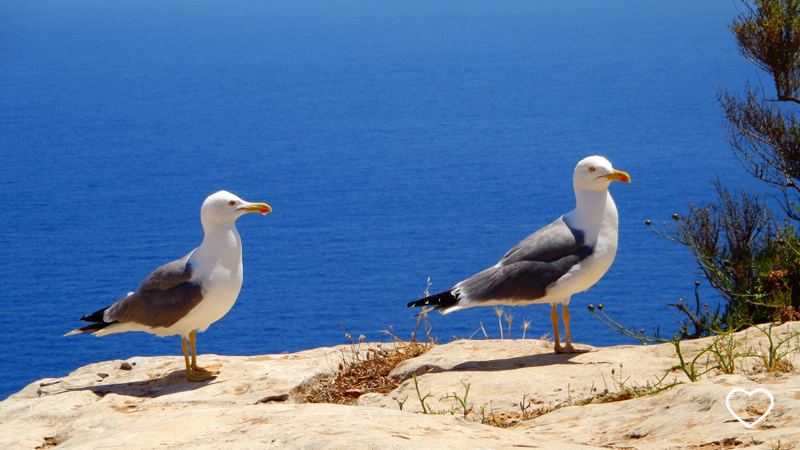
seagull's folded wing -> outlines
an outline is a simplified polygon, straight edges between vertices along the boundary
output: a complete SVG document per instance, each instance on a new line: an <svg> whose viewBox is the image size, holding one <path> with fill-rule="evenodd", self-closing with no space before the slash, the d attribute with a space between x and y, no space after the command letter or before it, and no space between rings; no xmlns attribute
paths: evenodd
<svg viewBox="0 0 800 450"><path fill-rule="evenodd" d="M584 232L571 228L560 218L526 238L509 251L496 266L487 269L457 284L454 289L463 305L494 300L517 301L532 301L545 296L547 287L559 279L592 253L592 248L584 244Z"/></svg>

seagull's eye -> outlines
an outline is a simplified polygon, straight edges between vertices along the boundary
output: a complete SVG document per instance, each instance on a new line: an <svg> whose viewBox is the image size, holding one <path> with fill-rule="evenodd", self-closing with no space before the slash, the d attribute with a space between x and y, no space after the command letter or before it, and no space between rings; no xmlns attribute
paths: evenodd
<svg viewBox="0 0 800 450"><path fill-rule="evenodd" d="M595 172L596 170L597 169L593 166L591 166L587 169L591 172Z"/></svg>
<svg viewBox="0 0 800 450"><path fill-rule="evenodd" d="M237 203L236 202L232 200L232 201L229 202L230 207L231 206L233 206Z"/></svg>

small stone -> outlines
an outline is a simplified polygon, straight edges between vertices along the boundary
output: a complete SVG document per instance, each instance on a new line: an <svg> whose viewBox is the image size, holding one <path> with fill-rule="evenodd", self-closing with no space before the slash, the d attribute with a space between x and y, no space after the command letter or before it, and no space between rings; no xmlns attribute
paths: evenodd
<svg viewBox="0 0 800 450"><path fill-rule="evenodd" d="M97 373L96 375L102 379L104 379L108 377L109 375L106 373Z"/></svg>
<svg viewBox="0 0 800 450"><path fill-rule="evenodd" d="M120 366L120 369L123 370L132 370L133 366L130 363L126 362L122 362Z"/></svg>

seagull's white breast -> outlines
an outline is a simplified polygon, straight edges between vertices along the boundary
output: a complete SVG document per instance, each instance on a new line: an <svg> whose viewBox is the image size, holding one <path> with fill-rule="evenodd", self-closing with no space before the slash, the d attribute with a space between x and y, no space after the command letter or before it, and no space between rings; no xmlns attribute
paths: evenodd
<svg viewBox="0 0 800 450"><path fill-rule="evenodd" d="M536 303L561 303L568 304L572 295L587 290L600 280L611 266L615 258L618 240L618 215L615 203L608 192L603 192L605 199L601 202L595 201L595 205L603 208L596 211L591 211L585 208L583 215L578 214L578 209L572 212L573 217L564 219L576 221L578 227L585 231L586 245L592 246L593 250L592 254L575 266L566 274L547 288L547 294Z"/></svg>
<svg viewBox="0 0 800 450"><path fill-rule="evenodd" d="M210 325L223 317L232 307L239 295L243 280L243 270L241 241L237 230L233 225L232 228L211 235L207 234L201 246L195 250L189 260L193 270L192 281L200 284L203 298L199 304L188 314L169 329L175 334L181 334L185 336L193 330L205 331Z"/></svg>

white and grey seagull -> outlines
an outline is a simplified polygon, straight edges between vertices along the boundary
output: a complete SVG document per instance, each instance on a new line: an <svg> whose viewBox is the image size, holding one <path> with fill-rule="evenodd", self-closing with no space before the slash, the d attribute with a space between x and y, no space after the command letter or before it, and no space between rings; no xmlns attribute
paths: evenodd
<svg viewBox="0 0 800 450"><path fill-rule="evenodd" d="M617 250L618 216L615 204L608 190L611 181L631 182L628 174L614 169L609 161L599 156L591 156L580 161L574 170L573 183L576 200L576 208L524 239L505 254L497 264L455 285L453 289L408 303L408 307L430 306L444 314L471 307L503 304L512 306L539 303L551 303L551 317L556 353L571 353L576 352L571 344L569 304L572 295L587 290L602 278L613 262ZM558 326L557 304L562 304L566 344L561 348Z"/></svg>
<svg viewBox="0 0 800 450"><path fill-rule="evenodd" d="M90 332L97 336L130 331L143 331L162 336L180 335L186 367L186 376L189 381L203 381L215 378L211 372L196 365L196 331L202 332L228 312L238 297L243 281L242 243L234 222L245 213L256 212L267 214L273 210L266 203L250 203L226 191L219 191L206 199L201 208L201 220L205 235L201 245L182 258L159 267L141 282L138 289L110 306L79 319L93 323L69 332L65 336ZM188 353L191 346L191 361Z"/></svg>

